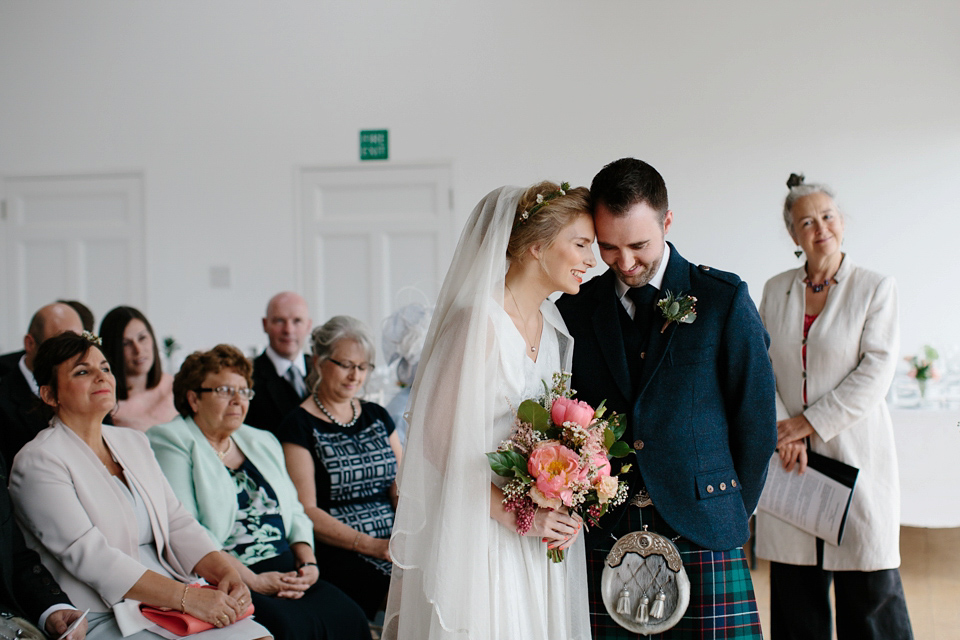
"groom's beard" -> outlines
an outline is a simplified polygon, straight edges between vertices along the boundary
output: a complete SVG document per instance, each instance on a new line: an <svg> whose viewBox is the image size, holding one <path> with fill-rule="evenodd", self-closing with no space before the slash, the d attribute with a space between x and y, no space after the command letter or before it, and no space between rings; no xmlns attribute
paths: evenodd
<svg viewBox="0 0 960 640"><path fill-rule="evenodd" d="M621 270L617 264L609 265L615 272L620 280L625 284L631 287L641 287L647 284L651 281L658 271L663 258L663 253L662 251L655 261L651 264L643 265L636 271L626 274Z"/></svg>

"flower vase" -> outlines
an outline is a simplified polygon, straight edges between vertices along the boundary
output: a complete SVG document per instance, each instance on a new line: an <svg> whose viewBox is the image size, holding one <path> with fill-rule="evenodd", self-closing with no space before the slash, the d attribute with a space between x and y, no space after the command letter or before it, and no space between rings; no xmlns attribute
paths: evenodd
<svg viewBox="0 0 960 640"><path fill-rule="evenodd" d="M917 379L917 381L920 393L922 400L925 396L927 379Z"/></svg>

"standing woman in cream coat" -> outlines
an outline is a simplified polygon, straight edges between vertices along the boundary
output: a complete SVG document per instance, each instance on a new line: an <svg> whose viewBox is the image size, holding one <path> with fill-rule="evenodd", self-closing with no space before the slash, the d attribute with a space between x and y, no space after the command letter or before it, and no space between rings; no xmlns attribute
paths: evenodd
<svg viewBox="0 0 960 640"><path fill-rule="evenodd" d="M845 221L825 186L803 183L803 176L791 175L783 214L788 233L806 257L805 266L776 275L766 283L759 311L771 339L770 353L777 382L778 455L786 471L805 472L807 448L860 469L842 544L834 547L762 511L757 515L757 555L771 561L771 618L773 639L831 640L830 583L835 584L837 639L894 640L913 637L899 573L899 536L900 492L894 438L885 396L894 375L899 346L897 294L894 278L882 276L855 265L841 251Z"/></svg>

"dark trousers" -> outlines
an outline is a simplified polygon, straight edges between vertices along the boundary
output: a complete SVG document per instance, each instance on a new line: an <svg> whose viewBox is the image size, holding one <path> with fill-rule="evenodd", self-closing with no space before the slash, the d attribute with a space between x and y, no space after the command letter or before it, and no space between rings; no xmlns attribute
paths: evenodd
<svg viewBox="0 0 960 640"><path fill-rule="evenodd" d="M366 616L358 604L333 585L320 579L300 599L288 599L251 592L252 602L255 608L254 618L271 632L276 640L369 640L371 635ZM294 555L289 550L280 556L261 561L250 566L255 573L274 571L285 572L295 569Z"/></svg>
<svg viewBox="0 0 960 640"><path fill-rule="evenodd" d="M838 640L912 640L913 636L901 580L898 569L874 571L827 571L822 568L822 541L818 540L818 566L802 566L770 562L771 608L771 640L831 640L832 620L829 593L831 582L835 590L837 635Z"/></svg>

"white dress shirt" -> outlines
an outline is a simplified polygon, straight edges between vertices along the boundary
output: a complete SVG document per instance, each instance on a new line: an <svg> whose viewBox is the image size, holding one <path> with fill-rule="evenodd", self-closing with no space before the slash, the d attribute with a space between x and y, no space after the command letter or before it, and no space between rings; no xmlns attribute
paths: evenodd
<svg viewBox="0 0 960 640"><path fill-rule="evenodd" d="M633 319L635 310L635 302L626 294L632 287L622 282L618 277L615 281L616 290L621 303L628 314ZM658 291L662 289L662 284L666 268L668 264L671 252L669 244L664 241L664 250L663 257L656 273L648 284L654 286Z"/></svg>
<svg viewBox="0 0 960 640"><path fill-rule="evenodd" d="M297 354L292 361L280 355L269 345L264 349L268 357L273 364L278 374L281 378L286 378L287 372L291 366L296 367L300 372L304 380L307 375L306 367L302 351Z"/></svg>

